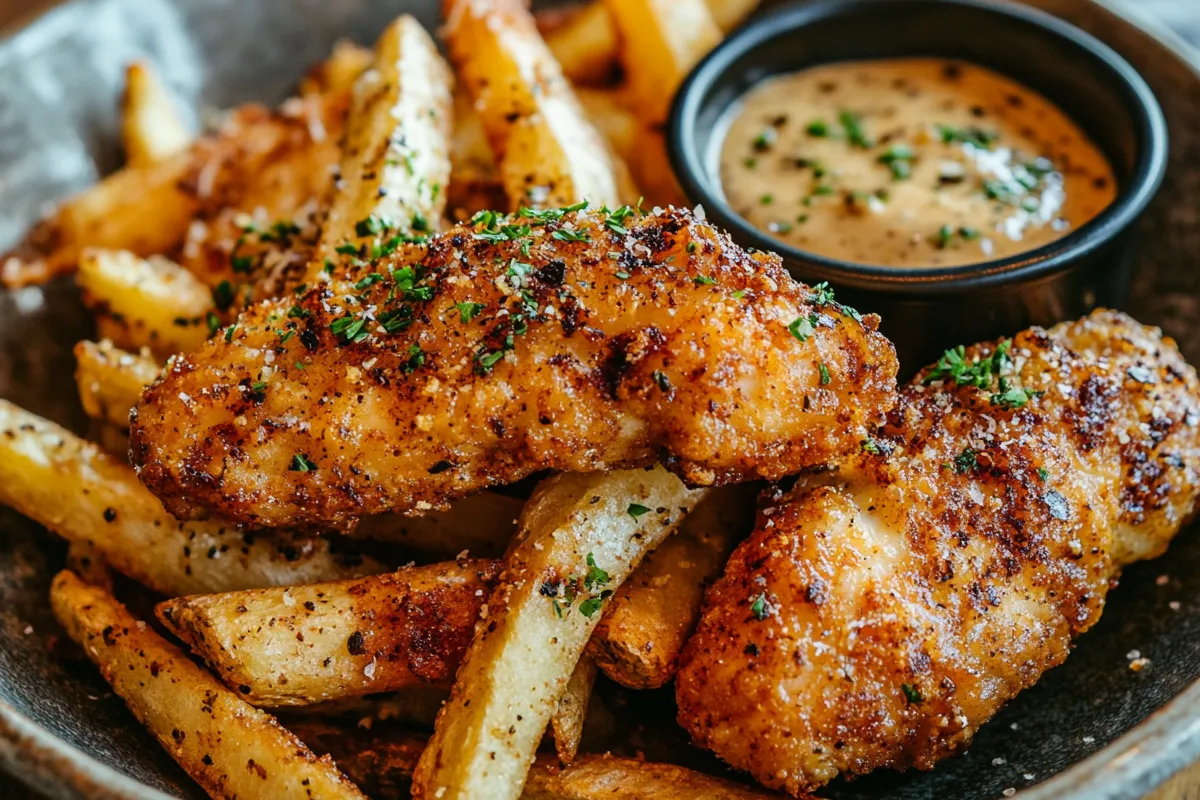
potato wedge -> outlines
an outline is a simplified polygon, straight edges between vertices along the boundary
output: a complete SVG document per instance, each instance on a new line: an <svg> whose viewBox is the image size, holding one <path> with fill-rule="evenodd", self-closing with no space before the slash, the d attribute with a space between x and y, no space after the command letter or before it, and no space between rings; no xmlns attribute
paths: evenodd
<svg viewBox="0 0 1200 800"><path fill-rule="evenodd" d="M125 89L121 99L121 138L128 165L135 167L141 167L165 160L183 151L191 144L193 136L180 114L173 99L150 64L143 61L135 61L127 66Z"/></svg>
<svg viewBox="0 0 1200 800"><path fill-rule="evenodd" d="M346 40L339 40L334 46L329 56L311 69L300 82L299 91L302 96L343 92L351 91L356 81L371 65L374 60L373 51Z"/></svg>
<svg viewBox="0 0 1200 800"><path fill-rule="evenodd" d="M340 167L340 180L321 234L317 261L336 257L339 248L349 245L393 250L404 240L434 232L442 221L450 175L449 143L453 127L453 75L423 26L407 14L394 20L376 43L373 65L355 83ZM319 276L320 264L310 278Z"/></svg>
<svg viewBox="0 0 1200 800"><path fill-rule="evenodd" d="M486 598L495 585L499 571L498 561L463 561L415 567L356 580L178 598L159 604L156 614L166 627L203 658L226 684L237 689L244 698L260 707L302 705L425 684L449 686L465 651Z"/></svg>
<svg viewBox="0 0 1200 800"><path fill-rule="evenodd" d="M212 521L181 523L168 515L159 501L140 483L130 466L64 429L9 402L0 400L0 501L70 541L90 543L110 567L167 596L173 596L335 580L382 572L386 569L376 561L352 553L336 554L327 539L255 536Z"/></svg>
<svg viewBox="0 0 1200 800"><path fill-rule="evenodd" d="M582 738L585 719L598 668L589 656L584 655L577 662L550 722L550 730L554 739L556 755L562 765L569 765L575 760Z"/></svg>
<svg viewBox="0 0 1200 800"><path fill-rule="evenodd" d="M562 695L610 592L619 586L642 558L676 527L686 512L704 496L706 490L688 490L678 478L661 468L592 474L562 474L543 481L523 511L519 533L506 555L501 582L489 600L487 614L467 652L451 694L438 719L435 734L417 770L413 796L424 798L517 798L543 732Z"/></svg>
<svg viewBox="0 0 1200 800"><path fill-rule="evenodd" d="M113 689L183 769L213 797L246 800L285 800L289 798L363 798L362 793L339 772L329 757L319 758L268 714L249 705L129 612L102 588L89 585L66 570L53 579L50 603L59 622L94 662Z"/></svg>
<svg viewBox="0 0 1200 800"><path fill-rule="evenodd" d="M83 410L92 419L103 420L125 429L129 427L129 413L140 397L142 390L158 376L161 366L146 354L136 354L117 349L108 339L100 342L81 341L73 348L77 362L76 381Z"/></svg>
<svg viewBox="0 0 1200 800"><path fill-rule="evenodd" d="M549 49L562 68L565 75L573 82L581 84L603 84L613 76L617 62L620 40L612 16L602 2L591 2L570 15L561 24L546 32L544 38Z"/></svg>
<svg viewBox="0 0 1200 800"><path fill-rule="evenodd" d="M698 618L707 582L719 576L732 549L754 526L756 484L746 484L713 490L682 522L677 532L646 557L629 579L618 589L588 643L587 652L610 679L633 689L659 688L674 676L677 659Z"/></svg>
<svg viewBox="0 0 1200 800"><path fill-rule="evenodd" d="M606 755L580 755L570 767L560 767L554 756L539 756L531 768L519 800L612 800L617 797L645 800L782 800L783 796L676 766ZM300 723L291 728L314 752L329 754L349 776L372 797L405 798L410 789L413 770L426 744L422 738L394 728L354 729L319 723Z"/></svg>
<svg viewBox="0 0 1200 800"><path fill-rule="evenodd" d="M123 327L122 345L134 349L144 346L163 356L197 350L219 323L214 302L214 291L176 263L162 257L141 258L128 251L89 249L82 254L77 278L86 302L92 309L111 316ZM232 288L227 298L221 298L226 308L232 301Z"/></svg>
<svg viewBox="0 0 1200 800"><path fill-rule="evenodd" d="M452 558L465 551L471 556L489 558L502 556L515 534L524 501L491 491L485 491L454 501L447 511L429 513L420 517L409 517L398 514L384 514L365 518L349 535L397 545L409 552L418 552L427 557Z"/></svg>
<svg viewBox="0 0 1200 800"><path fill-rule="evenodd" d="M445 35L451 58L472 95L500 169L501 178L511 211L523 206L540 208L568 206L585 199L595 204L619 205L637 195L625 170L581 108L561 70L536 28L535 20L519 0L445 0Z"/></svg>
<svg viewBox="0 0 1200 800"><path fill-rule="evenodd" d="M639 116L648 124L657 125L665 122L676 91L683 79L695 64L721 40L721 32L704 0L604 0L622 40L621 55L630 89Z"/></svg>

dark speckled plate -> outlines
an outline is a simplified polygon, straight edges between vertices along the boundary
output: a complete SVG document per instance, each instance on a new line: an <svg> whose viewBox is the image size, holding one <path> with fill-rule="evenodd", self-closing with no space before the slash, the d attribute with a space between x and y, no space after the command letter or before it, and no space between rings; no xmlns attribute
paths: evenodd
<svg viewBox="0 0 1200 800"><path fill-rule="evenodd" d="M367 42L395 12L408 8L430 19L437 3L365 0L79 0L52 13L0 47L0 245L10 244L31 221L41 204L77 189L115 165L115 94L122 65L136 55L154 59L179 94L195 104L220 107L251 99L278 100L341 35ZM829 788L833 798L998 798L1012 787L1026 798L1135 798L1200 756L1200 539L1191 530L1182 534L1166 557L1128 570L1098 626L1081 639L1073 656L984 728L968 754L945 762L932 773L882 774ZM56 627L47 608L48 580L62 562L62 547L17 515L0 510L0 764L55 798L196 798L202 795L137 725L90 667L53 656ZM1113 45L1141 71L1161 98L1171 126L1172 162L1162 193L1145 223L1143 255L1129 311L1176 337L1193 363L1200 363L1200 270L1195 269L1200 247L1200 75L1187 48L1170 35L1090 0L1039 0L1038 4L1073 21ZM66 283L0 296L0 395L79 430L83 420L73 397L71 344L92 332L72 287ZM1127 667L1133 650L1152 660L1152 668L1136 674Z"/></svg>

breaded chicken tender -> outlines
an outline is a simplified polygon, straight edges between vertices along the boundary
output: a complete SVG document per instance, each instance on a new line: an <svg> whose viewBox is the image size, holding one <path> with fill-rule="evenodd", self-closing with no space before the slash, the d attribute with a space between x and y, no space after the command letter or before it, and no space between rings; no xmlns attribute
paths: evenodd
<svg viewBox="0 0 1200 800"><path fill-rule="evenodd" d="M836 303L827 287L810 288L791 279L776 255L748 254L691 212L588 209L580 207L503 217L487 212L421 246L398 243L385 232L355 253L345 253L293 298L258 304L196 354L177 357L143 397L132 420L131 447L143 481L181 518L214 512L250 526L347 525L362 515L392 510L420 513L487 486L513 482L540 470L596 471L662 462L692 484L713 485L762 477L776 478L853 453L895 403L896 354L870 317Z"/></svg>
<svg viewBox="0 0 1200 800"><path fill-rule="evenodd" d="M698 631L688 644L677 680L680 721L698 742L768 786L801 795L844 773L865 773L880 767L925 769L968 745L976 731L1013 697L1067 657L1072 641L1098 621L1110 586L1125 564L1159 555L1194 510L1200 478L1200 384L1172 341L1118 313L1099 312L1077 322L1022 332L1012 340L950 352L906 387L888 423L847 468L804 480L760 513L755 533L736 550L722 579L711 589Z"/></svg>

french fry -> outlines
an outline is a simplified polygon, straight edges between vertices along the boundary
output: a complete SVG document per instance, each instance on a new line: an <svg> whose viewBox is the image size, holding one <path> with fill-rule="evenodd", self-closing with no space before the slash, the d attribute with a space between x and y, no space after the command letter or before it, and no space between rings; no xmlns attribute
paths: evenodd
<svg viewBox="0 0 1200 800"><path fill-rule="evenodd" d="M582 738L585 719L598 668L589 656L584 655L577 662L550 722L550 727L554 740L556 753L561 764L570 765L576 758Z"/></svg>
<svg viewBox="0 0 1200 800"><path fill-rule="evenodd" d="M626 170L584 113L555 59L538 33L534 19L519 0L446 0L446 36L449 52L461 78L474 97L485 132L500 165L501 180L512 211L522 206L539 208L567 206L585 199L595 204L619 205L637 195Z"/></svg>
<svg viewBox="0 0 1200 800"><path fill-rule="evenodd" d="M181 523L166 513L161 503L139 482L132 468L93 444L77 438L67 430L0 399L0 501L68 540L90 543L110 567L169 597L335 580L383 572L386 568L371 558L334 552L326 538L290 539L251 535L213 521Z"/></svg>
<svg viewBox="0 0 1200 800"><path fill-rule="evenodd" d="M531 768L519 800L611 800L615 798L635 798L639 800L782 800L782 795L753 788L672 765L651 763L636 759L602 755L581 755L569 767L561 767L553 756L539 756ZM408 797L414 768L427 743L420 737L395 729L348 730L340 726L318 723L300 723L291 729L315 752L329 754L355 783L372 797Z"/></svg>
<svg viewBox="0 0 1200 800"><path fill-rule="evenodd" d="M611 15L602 2L592 2L572 14L562 23L545 34L546 44L568 78L576 84L602 84L612 76L616 65L619 46L619 37Z"/></svg>
<svg viewBox="0 0 1200 800"><path fill-rule="evenodd" d="M77 365L76 382L84 412L92 419L103 420L125 429L129 427L129 413L139 400L142 390L157 377L162 368L145 353L136 354L117 349L108 339L100 342L80 341L74 349Z"/></svg>
<svg viewBox="0 0 1200 800"><path fill-rule="evenodd" d="M466 649L481 609L500 572L498 561L463 561L401 570L349 581L178 598L158 605L157 615L166 627L206 661L228 686L237 687L242 697L260 707L302 705L419 685L449 686Z"/></svg>
<svg viewBox="0 0 1200 800"><path fill-rule="evenodd" d="M168 259L160 257L141 258L127 251L89 249L83 253L76 277L89 306L113 317L122 327L122 344L131 348L147 347L164 356L198 349L210 333L209 314L215 314L213 292L191 273Z"/></svg>
<svg viewBox="0 0 1200 800"><path fill-rule="evenodd" d="M506 555L501 581L488 602L488 611L460 667L450 698L439 715L434 736L417 769L414 797L450 800L488 796L500 800L517 798L540 739L593 630L608 594L621 584L645 554L669 534L706 491L688 490L678 478L659 467L651 470L628 470L591 474L561 474L544 480L524 509L518 535Z"/></svg>
<svg viewBox="0 0 1200 800"><path fill-rule="evenodd" d="M514 536L518 518L524 505L524 501L491 491L485 491L454 501L447 511L428 513L420 517L409 517L398 514L384 514L365 518L350 534L357 538L370 539L400 546L406 551L417 551L428 557L452 558L466 550L471 556L490 558L502 555Z"/></svg>
<svg viewBox="0 0 1200 800"><path fill-rule="evenodd" d="M604 0L622 40L621 58L625 66L630 89L639 116L649 124L658 125L665 121L677 89L691 68L721 40L721 32L704 0Z"/></svg>
<svg viewBox="0 0 1200 800"><path fill-rule="evenodd" d="M644 123L627 109L617 91L602 89L577 89L577 94L587 113L615 151L627 164L635 182L644 195L647 207L660 206L686 207L688 203L670 165L664 136L660 130Z"/></svg>
<svg viewBox="0 0 1200 800"><path fill-rule="evenodd" d="M113 589L113 576L91 543L76 541L69 543L66 558L66 566L84 581L111 593Z"/></svg>
<svg viewBox="0 0 1200 800"><path fill-rule="evenodd" d="M55 577L51 590L51 608L69 636L83 648L113 689L183 769L213 797L246 800L283 800L287 798L363 798L362 794L337 769L330 758L317 758L305 745L268 714L249 705L131 614L104 589L87 584L66 570Z"/></svg>
<svg viewBox="0 0 1200 800"><path fill-rule="evenodd" d="M338 248L349 243L385 242L396 236L403 238L434 232L442 220L450 174L449 142L453 128L453 75L423 27L412 16L400 16L384 31L376 45L373 65L357 79L347 124L340 170L341 182L330 207L318 248L318 262L334 257Z"/></svg>
<svg viewBox="0 0 1200 800"><path fill-rule="evenodd" d="M644 689L661 687L674 676L677 658L697 622L706 584L721 573L732 547L753 529L755 484L747 484L713 490L682 522L677 532L649 554L614 596L588 644L587 652L609 678L629 688Z"/></svg>
<svg viewBox="0 0 1200 800"><path fill-rule="evenodd" d="M760 0L705 0L714 20L723 31L727 32L737 27L758 7Z"/></svg>
<svg viewBox="0 0 1200 800"><path fill-rule="evenodd" d="M351 91L354 84L364 71L370 67L374 59L373 51L346 40L339 40L335 44L330 56L311 69L300 82L299 91L302 96L346 92Z"/></svg>
<svg viewBox="0 0 1200 800"><path fill-rule="evenodd" d="M165 160L185 150L191 143L193 136L177 110L173 99L152 67L147 62L135 61L126 68L126 85L121 101L121 128L122 142L128 164L134 167L141 167Z"/></svg>

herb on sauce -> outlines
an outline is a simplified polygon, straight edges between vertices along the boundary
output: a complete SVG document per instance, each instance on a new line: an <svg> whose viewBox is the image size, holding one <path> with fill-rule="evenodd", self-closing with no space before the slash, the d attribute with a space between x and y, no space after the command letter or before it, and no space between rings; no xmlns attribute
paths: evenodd
<svg viewBox="0 0 1200 800"><path fill-rule="evenodd" d="M824 362L818 362L819 380L819 384L822 386L828 385L831 381L831 377L828 368Z"/></svg>
<svg viewBox="0 0 1200 800"><path fill-rule="evenodd" d="M806 342L815 332L815 326L819 319L816 314L800 315L791 323L786 327L792 336L801 342Z"/></svg>
<svg viewBox="0 0 1200 800"><path fill-rule="evenodd" d="M874 141L867 136L862 125L862 119L860 115L847 110L841 110L839 114L839 120L845 132L846 139L852 146L864 149L869 149L874 146Z"/></svg>

